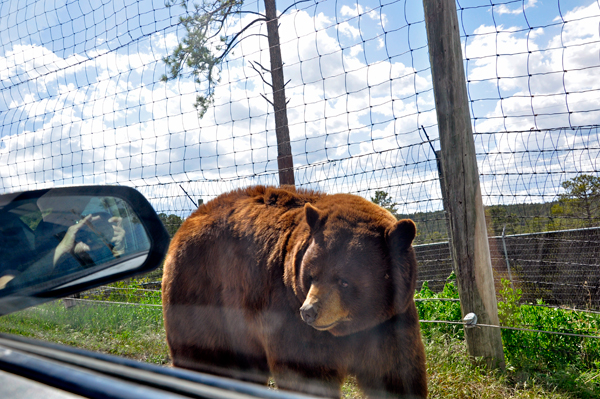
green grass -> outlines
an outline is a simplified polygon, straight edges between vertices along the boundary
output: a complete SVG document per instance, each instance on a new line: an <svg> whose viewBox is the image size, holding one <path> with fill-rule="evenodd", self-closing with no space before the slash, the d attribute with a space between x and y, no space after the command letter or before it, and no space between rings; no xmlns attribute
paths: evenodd
<svg viewBox="0 0 600 399"><path fill-rule="evenodd" d="M434 334L434 338L424 339L427 358L427 363L429 394L429 398L465 398L498 399L505 398L526 399L568 399L581 397L575 393L563 391L545 381L539 381L533 376L519 379L515 373L507 372L492 372L480 367L474 366L468 355L464 341L448 335ZM349 377L342 388L342 397L346 399L363 399L364 397L357 387L354 379Z"/></svg>
<svg viewBox="0 0 600 399"><path fill-rule="evenodd" d="M422 332L427 357L430 398L589 398L600 397L600 339L558 336L538 333L504 330L502 334L507 364L506 371L490 371L476 365L468 356L462 327L455 325L422 323ZM66 309L62 301L56 301L0 318L0 331L117 355L162 365L170 364L160 307L88 303L81 301L79 305ZM519 304L520 296L505 285L499 305L502 324L548 331L565 331L596 335L600 324L600 315ZM81 298L152 305L160 305L160 293L152 291L141 291L137 281L115 283L111 292L84 293ZM459 320L461 316L459 302L421 301L417 303L421 319L438 320ZM458 293L451 279L441 293L432 293L425 285L416 298L458 298ZM342 388L343 398L363 398L354 379L349 377Z"/></svg>
<svg viewBox="0 0 600 399"><path fill-rule="evenodd" d="M0 317L0 332L9 333L116 355L158 364L167 364L169 360L163 323L162 310L160 306L141 306L89 303L82 301L67 309L61 300L60 300ZM161 301L154 292L144 296L131 295L130 302L134 301L141 304L155 304ZM100 299L124 301L124 295L114 293Z"/></svg>
<svg viewBox="0 0 600 399"><path fill-rule="evenodd" d="M427 357L430 398L537 398L564 399L578 397L567 392L560 392L556 388L545 383L538 382L535 378L527 378L523 380L516 379L514 374L489 371L484 368L474 366L468 355L464 341L451 336L437 335L433 338L425 341Z"/></svg>

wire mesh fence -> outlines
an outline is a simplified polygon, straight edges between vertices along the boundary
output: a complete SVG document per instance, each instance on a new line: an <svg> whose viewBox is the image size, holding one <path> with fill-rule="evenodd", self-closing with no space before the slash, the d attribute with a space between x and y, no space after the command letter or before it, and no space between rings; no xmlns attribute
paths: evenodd
<svg viewBox="0 0 600 399"><path fill-rule="evenodd" d="M268 47L264 39L265 24L255 25L219 69L221 80L215 90L214 105L201 120L193 106L196 92L204 88L187 78L165 83L160 80L167 68L162 60L183 37L176 23L184 10L179 7L164 7L163 1L138 3L133 1L118 5L110 3L99 6L78 2L51 11L41 3L21 10L15 5L4 4L6 32L2 46L6 77L1 88L5 104L2 114L3 190L18 190L64 184L101 183L133 184L150 197L158 210L185 216L195 207L183 190L193 198L211 198L227 189L248 184L277 184L276 146L272 110L262 95L270 95L261 73L250 66L254 63L268 65ZM419 127L435 125L422 10L404 2L397 1L386 4L336 6L333 2L301 2L280 17L281 46L284 58L290 132L298 186L369 194L376 189L388 190L407 212L416 210L420 202L428 203L437 171L431 168ZM228 35L236 33L244 23L245 13L228 21ZM260 12L262 6L256 2L244 4L244 11Z"/></svg>
<svg viewBox="0 0 600 399"><path fill-rule="evenodd" d="M277 141L268 70L270 60L265 21L255 21L264 10L263 2L249 2L224 22L225 36L237 38L237 44L215 71L214 102L201 119L194 105L197 94L207 89L206 81L196 82L189 68L176 80L161 79L169 72L165 60L186 37L179 19L190 14L180 5L165 6L164 1L69 1L57 5L43 1L0 3L0 192L79 184L118 184L134 186L148 198L159 213L184 219L200 204L230 189L253 184L278 184ZM537 1L457 1L470 110L474 129L482 192L491 236L500 236L504 230L515 281L528 288L532 295L580 304L596 282L596 235L585 229L600 225L599 151L600 81L596 78L600 64L600 4L595 0L541 2ZM439 143L422 4L405 0L352 2L347 1L278 2L280 40L286 86L288 124L296 185L330 192L351 192L371 199L383 191L388 207L400 217L413 217L419 227L418 245L447 241L448 237L435 153ZM441 244L419 246L420 281L444 281L451 270L451 253ZM505 258L502 248L492 244L496 277L503 277ZM558 230L571 232L530 236L523 235ZM210 44L216 52L218 41Z"/></svg>
<svg viewBox="0 0 600 399"><path fill-rule="evenodd" d="M581 309L600 309L600 229L596 228L587 229L569 230L491 237L489 241L497 294L502 288L502 279L511 281L514 288L522 291L522 302L535 304L540 300L547 305L562 306L571 306ZM414 246L419 260L419 286L426 282L432 291L441 291L453 271L451 250L449 242L442 242Z"/></svg>

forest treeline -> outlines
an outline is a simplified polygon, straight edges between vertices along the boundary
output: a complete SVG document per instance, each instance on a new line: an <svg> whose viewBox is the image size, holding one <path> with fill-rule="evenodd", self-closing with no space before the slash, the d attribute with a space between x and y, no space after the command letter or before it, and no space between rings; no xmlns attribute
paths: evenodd
<svg viewBox="0 0 600 399"><path fill-rule="evenodd" d="M600 226L600 178L592 175L583 174L562 183L563 193L559 194L556 201L545 203L538 203L485 206L486 221L488 229L488 236L501 236L503 232L507 235L535 233L539 232L587 228ZM418 233L414 244L424 244L444 241L448 240L448 232L446 216L444 211L429 212L409 214L401 214L397 212L398 205L386 191L376 191L371 201L387 209L399 219L410 218L417 224Z"/></svg>
<svg viewBox="0 0 600 399"><path fill-rule="evenodd" d="M509 235L594 227L600 226L600 178L592 175L583 174L562 183L563 193L558 195L556 201L545 203L536 203L486 206L485 211L488 230L488 236L499 236L503 234ZM444 211L422 212L411 214L402 214L398 213L399 204L385 191L379 190L374 193L371 201L387 209L398 219L409 218L417 223L418 233L414 244L422 244L447 241L448 237L447 223ZM183 221L182 217L172 214L159 213L159 217L172 238Z"/></svg>

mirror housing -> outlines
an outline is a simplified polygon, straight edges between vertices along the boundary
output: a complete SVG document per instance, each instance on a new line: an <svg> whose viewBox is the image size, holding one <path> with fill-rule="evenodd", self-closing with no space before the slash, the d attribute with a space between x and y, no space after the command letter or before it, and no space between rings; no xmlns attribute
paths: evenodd
<svg viewBox="0 0 600 399"><path fill-rule="evenodd" d="M0 315L6 314L45 302L153 270L160 265L168 249L170 238L163 224L146 198L135 189L123 186L82 186L55 188L0 195Z"/></svg>

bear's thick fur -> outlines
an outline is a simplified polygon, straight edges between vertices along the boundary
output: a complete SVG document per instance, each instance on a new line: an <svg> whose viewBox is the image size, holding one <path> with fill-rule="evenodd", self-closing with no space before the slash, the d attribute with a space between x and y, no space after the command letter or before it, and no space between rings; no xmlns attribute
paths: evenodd
<svg viewBox="0 0 600 399"><path fill-rule="evenodd" d="M165 262L163 282L163 308L167 338L174 366L263 383L271 376L280 388L333 397L340 396L340 385L348 374L355 376L360 388L370 397L387 397L392 396L425 398L427 394L425 356L413 294L415 289L417 264L411 244L416 234L415 224L409 220L397 221L391 213L361 197L344 194L328 195L302 190L256 186L224 194L202 206L185 221L173 239Z"/></svg>

